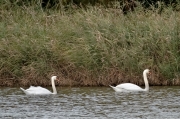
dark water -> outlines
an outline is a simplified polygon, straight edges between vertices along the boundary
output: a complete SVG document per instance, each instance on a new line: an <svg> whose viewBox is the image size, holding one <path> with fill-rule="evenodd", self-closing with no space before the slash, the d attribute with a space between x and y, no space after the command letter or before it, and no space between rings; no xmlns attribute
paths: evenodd
<svg viewBox="0 0 180 119"><path fill-rule="evenodd" d="M180 118L180 87L150 87L150 92L128 93L116 93L109 87L89 87L71 88L67 88L57 87L58 95L36 96L28 96L23 93L19 88L12 88L8 87L6 88L0 88L0 118L4 119L8 118L10 119L14 118L21 119L30 118L37 119L79 119L83 118L87 119L89 118L98 119L102 119L106 118L109 119L111 118L118 119L116 118L125 119L176 119ZM51 90L50 86L47 88Z"/></svg>

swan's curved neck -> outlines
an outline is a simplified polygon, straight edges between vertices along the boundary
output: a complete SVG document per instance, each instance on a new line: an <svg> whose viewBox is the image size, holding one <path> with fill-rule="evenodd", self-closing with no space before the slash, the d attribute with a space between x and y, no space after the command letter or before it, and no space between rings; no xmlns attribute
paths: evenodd
<svg viewBox="0 0 180 119"><path fill-rule="evenodd" d="M145 84L145 87L144 91L148 91L149 89L149 84L147 78L147 72L143 72L143 76Z"/></svg>
<svg viewBox="0 0 180 119"><path fill-rule="evenodd" d="M54 79L51 79L52 86L53 92L53 94L57 94L57 89L56 91Z"/></svg>

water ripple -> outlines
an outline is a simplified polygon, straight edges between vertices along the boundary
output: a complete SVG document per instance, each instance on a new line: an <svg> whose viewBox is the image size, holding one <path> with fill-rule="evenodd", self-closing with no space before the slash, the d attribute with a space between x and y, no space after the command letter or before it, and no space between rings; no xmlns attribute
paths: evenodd
<svg viewBox="0 0 180 119"><path fill-rule="evenodd" d="M152 119L170 119L168 118L175 119L180 118L179 109L180 111L180 91L179 87L151 87L150 92L132 93L117 93L113 91L110 87L93 87L71 88L65 88L57 87L58 93L57 95L35 96L31 96L25 95L19 88L10 88L1 88L0 93L0 101L1 99L0 108L0 118L6 119L7 118L11 119L12 118L40 118L47 119L51 118L55 119L64 118L71 118L75 119L84 118L121 118L145 119L143 118ZM47 88L51 89L50 87Z"/></svg>

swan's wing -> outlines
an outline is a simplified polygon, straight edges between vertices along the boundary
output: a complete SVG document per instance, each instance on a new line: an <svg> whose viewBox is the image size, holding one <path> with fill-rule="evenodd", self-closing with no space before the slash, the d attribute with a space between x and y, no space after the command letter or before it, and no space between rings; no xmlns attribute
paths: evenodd
<svg viewBox="0 0 180 119"><path fill-rule="evenodd" d="M117 88L121 88L122 89L135 91L142 90L142 88L134 84L130 83L122 83L124 84L120 84L115 87Z"/></svg>
<svg viewBox="0 0 180 119"><path fill-rule="evenodd" d="M25 92L28 92L30 94L52 94L50 91L46 89L39 86L35 87L34 86L30 86L30 88L25 90L27 91Z"/></svg>

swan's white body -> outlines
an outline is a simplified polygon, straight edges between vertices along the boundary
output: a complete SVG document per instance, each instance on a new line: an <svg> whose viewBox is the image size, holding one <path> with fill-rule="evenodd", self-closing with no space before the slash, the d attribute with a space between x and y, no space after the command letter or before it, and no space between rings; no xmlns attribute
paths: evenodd
<svg viewBox="0 0 180 119"><path fill-rule="evenodd" d="M145 69L143 72L143 76L145 84L145 89L143 89L140 87L134 84L130 83L126 83L120 84L115 87L110 85L110 87L111 87L117 92L124 92L139 91L148 91L149 90L149 86L147 78L147 74L149 73L149 69Z"/></svg>
<svg viewBox="0 0 180 119"><path fill-rule="evenodd" d="M51 92L48 90L39 86L35 87L34 86L30 86L30 88L25 90L26 89L24 89L20 87L21 90L27 95L46 95L53 94L57 94L57 91L56 90L54 81L57 79L57 76L52 76L51 79L52 86L53 92Z"/></svg>

